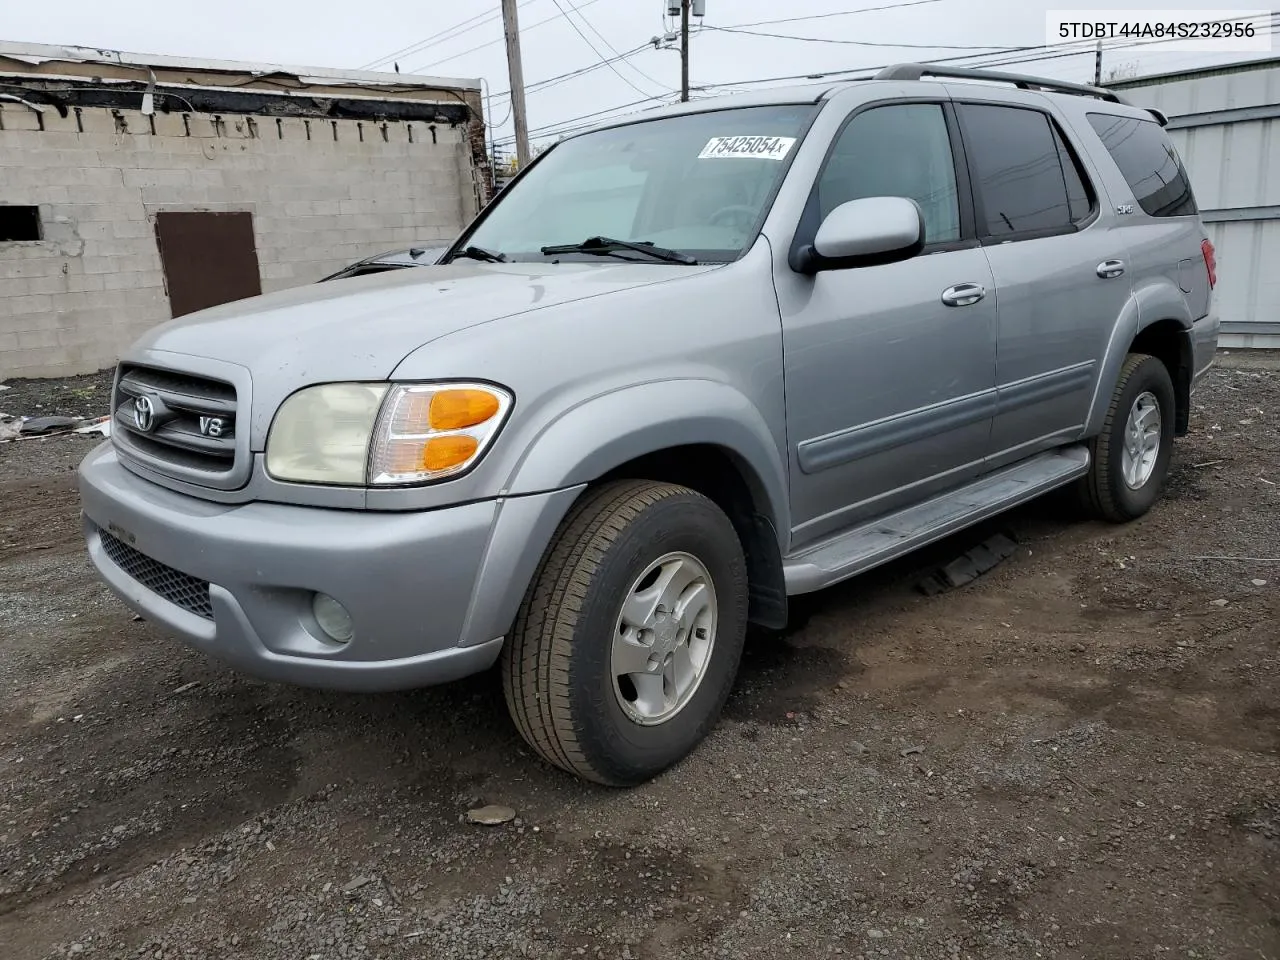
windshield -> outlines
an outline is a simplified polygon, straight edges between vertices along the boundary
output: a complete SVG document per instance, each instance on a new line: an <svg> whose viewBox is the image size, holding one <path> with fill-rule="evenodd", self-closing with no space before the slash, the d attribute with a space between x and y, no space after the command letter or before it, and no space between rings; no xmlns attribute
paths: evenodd
<svg viewBox="0 0 1280 960"><path fill-rule="evenodd" d="M736 260L754 240L788 163L816 106L784 105L716 111L658 119L586 134L560 143L502 195L464 244L503 254L508 260L587 259L646 259L633 251L609 247L607 257L583 252L542 253L544 247L575 245L596 237L655 245L706 262Z"/></svg>

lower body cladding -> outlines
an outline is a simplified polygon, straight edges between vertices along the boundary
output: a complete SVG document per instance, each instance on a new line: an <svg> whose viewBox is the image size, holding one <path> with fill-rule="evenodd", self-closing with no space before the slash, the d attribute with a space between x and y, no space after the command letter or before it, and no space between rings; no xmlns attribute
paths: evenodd
<svg viewBox="0 0 1280 960"><path fill-rule="evenodd" d="M574 489L421 512L344 511L266 503L224 505L181 495L137 477L122 466L108 442L89 454L79 470L87 549L102 579L135 611L205 653L263 679L351 691L385 691L433 685L482 671L493 665L544 548L579 491Z"/></svg>

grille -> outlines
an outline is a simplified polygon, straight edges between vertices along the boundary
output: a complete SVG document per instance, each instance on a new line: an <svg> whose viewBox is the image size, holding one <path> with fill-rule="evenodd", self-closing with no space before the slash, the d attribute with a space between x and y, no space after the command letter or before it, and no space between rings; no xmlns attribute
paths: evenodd
<svg viewBox="0 0 1280 960"><path fill-rule="evenodd" d="M201 376L137 366L121 366L113 403L113 431L117 447L152 468L183 479L224 487L232 480L236 465L236 430L237 394L232 384ZM137 416L143 404L151 416Z"/></svg>
<svg viewBox="0 0 1280 960"><path fill-rule="evenodd" d="M99 531L104 553L122 570L145 587L177 606L205 619L213 620L213 612L209 594L209 583L176 570L145 555L105 531Z"/></svg>

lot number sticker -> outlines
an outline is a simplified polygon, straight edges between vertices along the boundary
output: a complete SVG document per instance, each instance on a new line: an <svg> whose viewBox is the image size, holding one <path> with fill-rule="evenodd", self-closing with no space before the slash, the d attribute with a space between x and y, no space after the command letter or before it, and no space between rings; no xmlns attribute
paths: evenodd
<svg viewBox="0 0 1280 960"><path fill-rule="evenodd" d="M699 154L698 159L722 158L753 158L780 161L785 158L796 141L794 137L750 136L713 137Z"/></svg>

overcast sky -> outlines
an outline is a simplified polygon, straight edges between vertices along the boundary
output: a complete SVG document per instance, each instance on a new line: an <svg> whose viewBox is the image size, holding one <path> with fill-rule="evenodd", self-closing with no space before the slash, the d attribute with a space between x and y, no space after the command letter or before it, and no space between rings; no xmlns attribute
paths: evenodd
<svg viewBox="0 0 1280 960"><path fill-rule="evenodd" d="M485 79L493 96L490 117L499 138L510 133L507 71L498 0L293 0L64 0L40 3L1 0L0 39L100 47L136 52L354 69L394 55L404 73ZM707 0L705 27L692 41L692 82L695 87L907 61L978 54L994 58L998 53L967 48L1032 46L1045 43L1045 11L1075 7L1118 9L1158 6L1149 2L1032 0L834 0ZM640 46L674 25L664 18L665 0L521 0L519 9L526 85L590 66ZM679 85L679 53L649 48L623 62L529 93L528 106L531 128L552 128L584 115L673 92ZM1269 54L1198 54L1115 48L1104 53L1104 70L1149 73ZM1093 53L1086 53L1005 67L1075 81L1089 81L1093 72ZM822 39L817 43L711 30L830 13L841 15L743 29ZM1160 10L1248 9L1250 5L1212 0L1162 0ZM862 46L852 43L940 45L936 48ZM896 3L896 8L856 13L846 11Z"/></svg>

